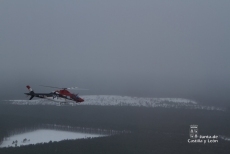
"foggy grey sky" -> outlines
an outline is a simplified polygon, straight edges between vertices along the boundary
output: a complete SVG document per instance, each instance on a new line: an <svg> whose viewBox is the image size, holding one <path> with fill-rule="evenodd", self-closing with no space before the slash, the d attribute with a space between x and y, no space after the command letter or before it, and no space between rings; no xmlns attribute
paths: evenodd
<svg viewBox="0 0 230 154"><path fill-rule="evenodd" d="M41 87L39 85L47 85L64 87L77 86L91 90L86 92L80 92L80 94L112 94L136 96L161 97L177 97L194 98L203 97L224 98L230 101L230 87L229 83L230 75L230 8L230 1L198 0L191 1L173 0L160 1L144 0L124 0L109 1L105 0L79 1L31 1L27 0L13 1L0 1L0 71L1 99L10 98L14 99L25 98L22 93L27 92L26 85L31 85L35 92L48 92L52 90Z"/></svg>

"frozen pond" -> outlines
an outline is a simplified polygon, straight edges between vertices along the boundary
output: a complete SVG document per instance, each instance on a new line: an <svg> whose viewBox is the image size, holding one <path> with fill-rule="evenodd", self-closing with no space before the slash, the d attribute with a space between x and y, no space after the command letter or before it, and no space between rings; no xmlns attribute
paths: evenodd
<svg viewBox="0 0 230 154"><path fill-rule="evenodd" d="M106 135L96 134L81 133L75 132L62 131L56 130L55 130L42 129L38 130L21 134L11 136L4 140L0 146L1 147L15 146L17 143L17 146L33 144L42 143L46 143L52 141L59 141L67 139L78 139L92 137L97 137L104 136Z"/></svg>

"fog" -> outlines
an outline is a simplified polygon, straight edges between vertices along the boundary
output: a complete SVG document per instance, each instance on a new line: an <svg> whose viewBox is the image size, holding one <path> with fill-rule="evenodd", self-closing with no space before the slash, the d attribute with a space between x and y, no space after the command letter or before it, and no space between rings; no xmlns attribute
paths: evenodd
<svg viewBox="0 0 230 154"><path fill-rule="evenodd" d="M230 71L230 34L229 1L214 1L208 0L182 1L178 0L172 1L131 0L123 1L119 0L113 1L100 0L94 1L22 1L0 1L0 83L1 87L0 94L0 99L12 99L25 98L23 93L28 91L25 86L29 84L36 92L48 92L53 90L38 86L45 85L64 87L77 86L91 90L88 91L76 91L81 94L108 94L149 97L180 97L207 100L228 102L230 98L230 87L229 83Z"/></svg>

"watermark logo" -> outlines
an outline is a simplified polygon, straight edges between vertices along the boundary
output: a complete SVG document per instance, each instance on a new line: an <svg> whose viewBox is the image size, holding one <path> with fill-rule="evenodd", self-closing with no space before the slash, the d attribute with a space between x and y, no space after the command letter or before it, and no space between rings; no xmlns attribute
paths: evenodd
<svg viewBox="0 0 230 154"><path fill-rule="evenodd" d="M198 125L190 125L189 135L191 139L197 139L198 137Z"/></svg>
<svg viewBox="0 0 230 154"><path fill-rule="evenodd" d="M188 143L204 143L202 144L211 143L218 143L218 136L216 135L199 135L198 130L198 125L190 125L189 131L189 135L190 139L188 139Z"/></svg>

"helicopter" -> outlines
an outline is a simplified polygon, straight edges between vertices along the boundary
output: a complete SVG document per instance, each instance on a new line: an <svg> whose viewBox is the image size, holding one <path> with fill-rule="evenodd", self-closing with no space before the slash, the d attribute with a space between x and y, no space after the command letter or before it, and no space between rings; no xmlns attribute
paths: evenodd
<svg viewBox="0 0 230 154"><path fill-rule="evenodd" d="M52 92L48 93L35 93L29 85L28 85L26 86L29 91L29 93L24 93L25 95L30 96L30 99L28 100L32 100L35 97L46 99L53 101L59 102L61 103L74 102L79 103L84 102L84 99L83 99L76 94L70 92L67 90L74 89L78 89L78 87L64 88L57 87L47 86L40 85L40 86L59 89L61 90L56 90ZM79 89L82 90L88 90L86 89Z"/></svg>

